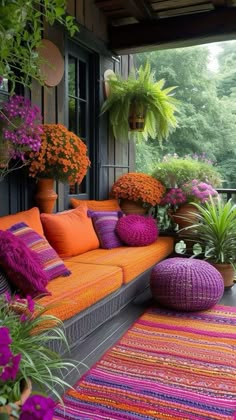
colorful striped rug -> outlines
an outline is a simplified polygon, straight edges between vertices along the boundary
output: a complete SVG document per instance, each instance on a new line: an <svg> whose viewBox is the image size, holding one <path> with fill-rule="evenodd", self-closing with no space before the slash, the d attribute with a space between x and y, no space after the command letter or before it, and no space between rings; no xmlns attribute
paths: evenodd
<svg viewBox="0 0 236 420"><path fill-rule="evenodd" d="M154 419L209 420L221 420L236 419L236 308L216 306L212 310L190 313L184 313L157 308L152 308L143 314L114 346L106 352L99 362L82 377L75 386L75 390L70 390L64 397L65 406L58 405L55 412L55 419L75 419L98 420L102 419L113 420L117 419L128 420Z"/></svg>

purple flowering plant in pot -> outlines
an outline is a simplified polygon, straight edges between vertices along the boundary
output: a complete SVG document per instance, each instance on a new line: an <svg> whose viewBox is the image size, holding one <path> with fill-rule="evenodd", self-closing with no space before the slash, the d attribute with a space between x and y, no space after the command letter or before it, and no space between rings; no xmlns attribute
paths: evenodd
<svg viewBox="0 0 236 420"><path fill-rule="evenodd" d="M218 197L218 193L210 184L194 179L189 182L185 183L180 187L170 189L163 198L160 204L163 206L167 204L168 208L169 214L174 223L178 225L180 229L185 228L191 224L196 223L198 218L196 209L192 203L204 204L209 201L210 197L214 198Z"/></svg>
<svg viewBox="0 0 236 420"><path fill-rule="evenodd" d="M4 102L0 110L0 178L3 178L11 172L29 164L30 160L29 153L39 151L41 146L41 139L42 129L41 124L42 120L39 108L36 106L32 106L30 100L22 96L14 95L9 98L9 101Z"/></svg>
<svg viewBox="0 0 236 420"><path fill-rule="evenodd" d="M50 393L59 400L61 400L59 389L63 391L69 385L64 381L63 377L67 374L69 369L73 369L78 367L78 363L68 359L62 359L56 351L50 349L49 342L56 339L60 344L64 343L68 349L68 344L63 329L63 324L61 320L47 312L50 307L42 307L34 301L28 296L24 299L16 295L12 297L7 293L0 296L0 420L5 420L17 418L21 420L37 419L44 420L52 420L55 404L53 399L47 396ZM33 388L36 387L37 391L31 393L31 383ZM25 400L25 393L31 394Z"/></svg>

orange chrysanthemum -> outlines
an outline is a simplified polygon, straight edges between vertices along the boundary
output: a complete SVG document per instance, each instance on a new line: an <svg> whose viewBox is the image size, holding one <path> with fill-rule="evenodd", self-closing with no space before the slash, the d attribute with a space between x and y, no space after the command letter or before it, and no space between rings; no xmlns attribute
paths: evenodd
<svg viewBox="0 0 236 420"><path fill-rule="evenodd" d="M29 174L33 177L39 177L53 178L59 181L68 182L72 184L81 182L86 174L87 170L90 165L90 161L87 155L87 147L83 141L78 136L71 132L64 126L60 124L45 124L41 127L43 128L43 133L41 136L42 144L39 152L33 152L30 154L31 162L29 168Z"/></svg>
<svg viewBox="0 0 236 420"><path fill-rule="evenodd" d="M165 192L165 187L157 180L151 176L143 173L127 173L119 177L117 181L113 185L111 191L112 197L119 199L125 199L137 201L141 201L145 204L153 206L160 203L161 199Z"/></svg>

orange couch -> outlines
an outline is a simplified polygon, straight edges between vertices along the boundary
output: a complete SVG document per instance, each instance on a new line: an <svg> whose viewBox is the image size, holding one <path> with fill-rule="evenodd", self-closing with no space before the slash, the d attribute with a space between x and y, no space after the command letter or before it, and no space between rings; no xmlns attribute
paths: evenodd
<svg viewBox="0 0 236 420"><path fill-rule="evenodd" d="M40 234L44 234L51 244L57 244L60 255L69 254L70 236L74 234L71 255L63 258L65 264L72 274L67 277L58 277L48 282L47 289L51 294L37 300L41 305L55 304L49 311L63 320L70 347L72 347L80 342L100 325L115 315L149 286L149 275L152 268L156 263L171 254L173 250L173 238L167 237L160 237L153 244L143 247L133 247L123 246L118 248L108 249L101 249L91 222L85 219L80 209L70 211L52 215L40 215L37 207L27 211L0 218L0 229L6 229L18 222L24 222ZM74 241L81 242L82 249L86 248L85 244L87 243L87 250L82 252L76 250ZM93 239L89 244L89 234ZM63 353L63 349L53 348ZM80 238L80 225L83 232ZM76 251L79 255L74 255Z"/></svg>

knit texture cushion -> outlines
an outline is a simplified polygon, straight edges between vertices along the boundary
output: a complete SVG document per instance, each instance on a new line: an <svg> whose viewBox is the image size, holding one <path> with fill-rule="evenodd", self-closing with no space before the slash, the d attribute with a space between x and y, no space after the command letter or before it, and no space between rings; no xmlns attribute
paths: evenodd
<svg viewBox="0 0 236 420"><path fill-rule="evenodd" d="M29 295L32 297L48 294L46 287L48 280L46 273L43 271L37 254L28 248L22 240L14 235L9 231L0 231L0 263L5 271L10 282L25 295Z"/></svg>
<svg viewBox="0 0 236 420"><path fill-rule="evenodd" d="M92 218L93 224L98 237L100 243L100 247L106 249L110 249L122 246L123 244L118 236L115 231L116 226L118 221L123 215L122 211L108 212L97 212L88 210L88 216Z"/></svg>
<svg viewBox="0 0 236 420"><path fill-rule="evenodd" d="M122 241L126 244L130 246L146 246L156 241L158 234L158 228L155 220L151 216L129 215L120 219L117 223L116 228L116 232Z"/></svg>
<svg viewBox="0 0 236 420"><path fill-rule="evenodd" d="M42 268L46 274L49 281L59 276L67 276L71 274L71 273L66 267L62 260L48 242L48 241L24 223L19 223L14 225L9 229L12 233L23 241L26 246L37 254Z"/></svg>
<svg viewBox="0 0 236 420"><path fill-rule="evenodd" d="M220 299L224 292L224 283L221 274L210 264L205 261L188 258L181 258L177 257L164 260L156 265L153 269L151 275L150 285L153 297L162 305L179 310L188 311L204 310L213 307Z"/></svg>
<svg viewBox="0 0 236 420"><path fill-rule="evenodd" d="M7 276L3 270L1 268L0 271L0 295L5 293L7 292L11 294L12 292L9 281L8 280Z"/></svg>

